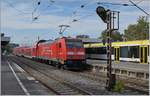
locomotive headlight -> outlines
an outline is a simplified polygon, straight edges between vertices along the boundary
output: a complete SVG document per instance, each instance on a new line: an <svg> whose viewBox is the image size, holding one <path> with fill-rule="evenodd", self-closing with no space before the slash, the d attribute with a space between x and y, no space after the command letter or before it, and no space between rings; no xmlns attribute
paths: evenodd
<svg viewBox="0 0 150 96"><path fill-rule="evenodd" d="M74 57L69 55L68 58L71 59Z"/></svg>
<svg viewBox="0 0 150 96"><path fill-rule="evenodd" d="M85 55L85 53L83 52L77 52L77 55Z"/></svg>

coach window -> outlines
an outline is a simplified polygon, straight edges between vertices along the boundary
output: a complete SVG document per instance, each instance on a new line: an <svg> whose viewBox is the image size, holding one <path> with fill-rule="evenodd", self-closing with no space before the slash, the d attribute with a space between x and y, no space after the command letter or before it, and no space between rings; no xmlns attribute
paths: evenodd
<svg viewBox="0 0 150 96"><path fill-rule="evenodd" d="M139 47L137 46L129 46L130 50L129 51L129 58L139 58Z"/></svg>
<svg viewBox="0 0 150 96"><path fill-rule="evenodd" d="M128 46L124 46L120 48L120 57L122 57L127 58L128 56Z"/></svg>
<svg viewBox="0 0 150 96"><path fill-rule="evenodd" d="M59 43L59 48L61 48L61 43Z"/></svg>
<svg viewBox="0 0 150 96"><path fill-rule="evenodd" d="M96 48L98 49L98 54L107 54L106 49L106 47L100 47Z"/></svg>

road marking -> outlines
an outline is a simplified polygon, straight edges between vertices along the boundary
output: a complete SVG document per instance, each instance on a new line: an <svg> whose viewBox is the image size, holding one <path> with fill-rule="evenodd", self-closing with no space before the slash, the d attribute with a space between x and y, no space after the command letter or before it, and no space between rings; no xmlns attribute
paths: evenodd
<svg viewBox="0 0 150 96"><path fill-rule="evenodd" d="M17 68L19 70L22 72L25 72L19 65L13 62L13 63Z"/></svg>
<svg viewBox="0 0 150 96"><path fill-rule="evenodd" d="M27 77L28 80L35 80L35 78L33 77Z"/></svg>
<svg viewBox="0 0 150 96"><path fill-rule="evenodd" d="M16 74L14 70L10 64L10 62L8 60L7 62L14 75L19 84L25 93L26 95L30 95L30 94L22 83Z"/></svg>

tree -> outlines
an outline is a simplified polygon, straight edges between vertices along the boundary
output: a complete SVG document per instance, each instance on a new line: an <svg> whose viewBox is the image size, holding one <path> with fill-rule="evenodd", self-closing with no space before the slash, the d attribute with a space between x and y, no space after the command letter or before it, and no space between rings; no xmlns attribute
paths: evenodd
<svg viewBox="0 0 150 96"><path fill-rule="evenodd" d="M112 41L121 41L122 39L122 33L121 35L119 31L114 31L113 30L112 34L111 38L112 36ZM101 34L101 35L100 39L107 40L107 32L106 31L108 30L104 30Z"/></svg>
<svg viewBox="0 0 150 96"><path fill-rule="evenodd" d="M5 46L5 50L6 50L8 54L11 53L12 53L13 49L14 48L19 46L19 44L11 43L9 43L9 44Z"/></svg>
<svg viewBox="0 0 150 96"><path fill-rule="evenodd" d="M77 35L76 38L90 38L89 35Z"/></svg>
<svg viewBox="0 0 150 96"><path fill-rule="evenodd" d="M149 37L149 23L145 17L143 16L141 17L139 17L138 21L137 19L137 24L130 24L127 29L124 30L124 34L126 35L124 35L127 40L142 40L150 38Z"/></svg>

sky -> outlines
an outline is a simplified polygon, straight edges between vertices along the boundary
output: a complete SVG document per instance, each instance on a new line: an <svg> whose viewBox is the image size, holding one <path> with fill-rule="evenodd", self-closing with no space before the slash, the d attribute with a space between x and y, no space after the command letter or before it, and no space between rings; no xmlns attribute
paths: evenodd
<svg viewBox="0 0 150 96"><path fill-rule="evenodd" d="M132 5L130 1L128 0L0 0L1 8L0 13L1 11L1 33L5 33L5 36L9 36L11 37L11 41L12 43L16 43L22 45L31 45L37 41L38 37L41 39L54 39L60 36L59 33L60 30L59 25L65 24L71 26L65 30L63 34L64 36L68 36L75 37L76 35L80 35L84 34L88 35L92 38L96 38L100 37L101 32L106 29L106 25L100 18L96 13L95 9L99 6L103 6L105 9L109 9L115 11L119 11L120 13L120 27L119 32L122 34L129 24L134 24L136 23L139 16L146 16L146 14L134 6L126 6L118 5L106 4L102 4L98 5L97 2L118 3L124 4L122 3L124 3ZM134 2L143 9L147 12L149 12L148 9L149 11L150 0L131 0ZM76 22L71 22L75 19L79 21ZM35 17L39 17L38 18L37 20L32 19ZM83 9L80 5L84 5ZM40 2L39 6L38 2Z"/></svg>

